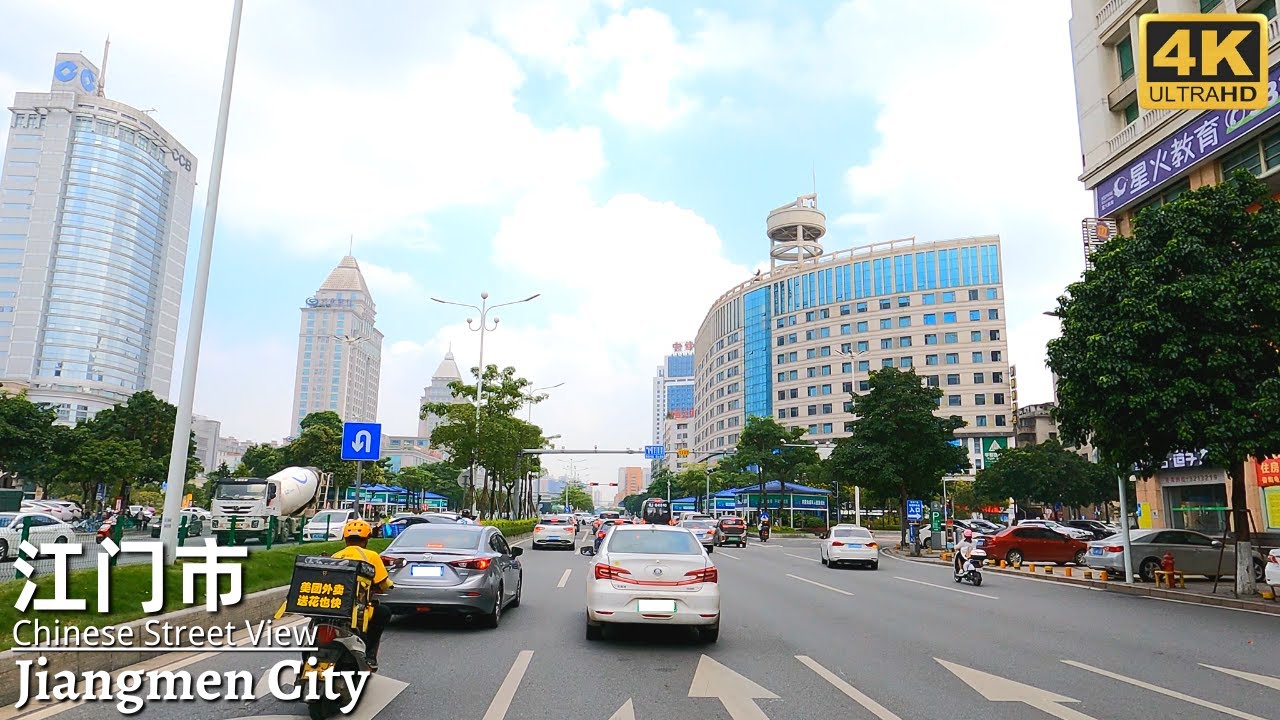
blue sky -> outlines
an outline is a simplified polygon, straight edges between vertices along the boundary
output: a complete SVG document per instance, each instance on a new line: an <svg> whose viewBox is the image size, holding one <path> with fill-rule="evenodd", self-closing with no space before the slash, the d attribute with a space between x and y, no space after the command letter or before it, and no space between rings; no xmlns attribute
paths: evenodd
<svg viewBox="0 0 1280 720"><path fill-rule="evenodd" d="M927 240L998 232L1003 238L1010 341L1023 403L1050 399L1042 348L1057 328L1040 314L1082 267L1079 223L1090 205L1076 178L1080 170L1065 2L868 1L795 3L778 0L649 3L614 0L341 3L280 0L249 4L244 20L195 410L223 421L224 433L264 441L288 432L299 307L346 250L350 234L379 308L379 326L386 335L379 418L390 432L412 433L421 389L450 343L464 368L475 363L476 335L465 330L465 315L426 300L431 295L474 303L483 289L499 301L543 293L533 304L510 309L486 343L486 362L514 365L539 385L567 382L533 417L573 445L637 446L648 441L651 373L673 341L692 339L709 302L767 260L766 212L816 187L829 220L828 250L912 235ZM154 113L201 161L189 270L194 268L231 2L5 2L0 37L0 96L48 87L55 52L80 50L97 60L107 33L112 39L107 95ZM592 459L586 467L611 478L622 459Z"/></svg>

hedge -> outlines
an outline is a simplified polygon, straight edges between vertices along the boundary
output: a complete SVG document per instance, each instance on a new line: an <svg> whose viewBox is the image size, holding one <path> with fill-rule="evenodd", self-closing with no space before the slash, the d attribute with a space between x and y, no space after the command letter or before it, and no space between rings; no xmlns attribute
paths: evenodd
<svg viewBox="0 0 1280 720"><path fill-rule="evenodd" d="M479 524L495 527L507 537L532 533L534 526L539 522L535 519L518 520L494 519L492 520L482 520Z"/></svg>

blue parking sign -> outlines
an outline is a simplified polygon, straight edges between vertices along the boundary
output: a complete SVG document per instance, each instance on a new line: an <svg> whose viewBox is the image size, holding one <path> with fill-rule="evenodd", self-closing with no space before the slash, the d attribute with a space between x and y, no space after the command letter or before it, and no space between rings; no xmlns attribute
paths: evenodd
<svg viewBox="0 0 1280 720"><path fill-rule="evenodd" d="M924 519L924 510L922 500L907 500L907 519L910 521L920 521Z"/></svg>

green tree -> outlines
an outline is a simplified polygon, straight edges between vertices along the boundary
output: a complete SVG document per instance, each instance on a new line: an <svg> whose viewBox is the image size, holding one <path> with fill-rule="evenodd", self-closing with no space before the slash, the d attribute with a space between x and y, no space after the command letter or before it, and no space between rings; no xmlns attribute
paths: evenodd
<svg viewBox="0 0 1280 720"><path fill-rule="evenodd" d="M1062 323L1062 337L1050 342L1048 364L1059 377L1057 417L1064 437L1078 444L1091 441L1110 465L1126 476L1132 467L1145 476L1154 472L1171 452L1205 450L1209 461L1226 468L1231 480L1232 523L1237 543L1237 592L1249 596L1254 591L1244 463L1280 450L1280 342L1280 204L1270 199L1266 186L1241 169L1223 184L1199 188L1168 204L1139 212L1132 236L1114 238L1092 255L1093 267L1060 298L1056 312Z"/></svg>
<svg viewBox="0 0 1280 720"><path fill-rule="evenodd" d="M527 396L528 380L517 376L514 367L500 369L495 365L487 365L483 372L483 401L477 429L476 382L453 381L448 385L458 401L423 404L419 417L436 416L441 420L432 432L431 443L448 451L453 461L465 466L476 465L485 469L484 495L490 496L490 486L495 479L495 473L505 466L509 469L515 461L515 451L510 451L504 456L494 448L505 443L502 434L512 430L512 424L500 418L514 419L514 415L526 402L537 402L546 396ZM475 478L469 476L464 504L469 507L475 505ZM472 375L479 377L479 368L472 368Z"/></svg>
<svg viewBox="0 0 1280 720"><path fill-rule="evenodd" d="M836 440L836 446L828 461L833 477L856 478L860 486L870 488L874 496L895 499L899 509L902 536L905 543L907 499L912 496L932 496L937 490L944 475L965 469L970 465L966 448L951 444L955 431L966 424L957 416L943 417L935 414L943 394L940 388L925 387L914 370L903 372L893 368L884 368L869 375L869 393L852 395L854 418L851 436Z"/></svg>
<svg viewBox="0 0 1280 720"><path fill-rule="evenodd" d="M341 435L344 424L340 416L334 411L328 411L314 412L309 414L302 419L299 424L300 432L305 432L307 429L320 426L327 427Z"/></svg>
<svg viewBox="0 0 1280 720"><path fill-rule="evenodd" d="M123 482L138 475L139 469L146 461L139 442L135 440L124 440L117 438L97 438L82 430L84 436L71 453L61 459L60 479L77 487L84 507L88 508L96 497L97 484L101 481L109 486L118 481ZM139 501L136 493L133 501Z"/></svg>
<svg viewBox="0 0 1280 720"><path fill-rule="evenodd" d="M0 477L36 481L53 450L51 437L57 416L56 412L47 406L31 403L24 394L5 393L0 393Z"/></svg>
<svg viewBox="0 0 1280 720"><path fill-rule="evenodd" d="M266 444L255 444L247 448L234 472L235 477L267 478L286 467L287 463L281 448L274 447Z"/></svg>
<svg viewBox="0 0 1280 720"><path fill-rule="evenodd" d="M167 477L177 410L175 406L157 397L150 390L133 393L126 402L99 412L86 424L95 438L137 443L141 454L136 474L133 478L121 478L119 495L128 496L127 487L131 484L151 486L157 491ZM196 455L194 434L190 435L188 447L188 460L185 479L190 481L203 469Z"/></svg>
<svg viewBox="0 0 1280 720"><path fill-rule="evenodd" d="M784 426L771 417L750 415L747 419L733 455L721 461L731 463L730 468L744 469L753 465L758 468L757 482L762 484L775 479L781 481L781 493L785 495L787 481L798 482L816 470L820 462L815 449L811 447L795 447L804 437L806 430L798 427L794 428ZM757 512L764 510L766 495L762 486L758 498Z"/></svg>
<svg viewBox="0 0 1280 720"><path fill-rule="evenodd" d="M448 508L461 508L464 497L464 490L458 481L463 470L449 462L439 462L403 468L395 477L395 481L401 486L419 495L428 492L443 496L448 499Z"/></svg>
<svg viewBox="0 0 1280 720"><path fill-rule="evenodd" d="M1012 497L1021 504L1041 503L1048 505L1062 504L1073 508L1105 502L1117 498L1113 473L1065 447L1055 438L1042 443L1006 448L998 451L996 460L977 472L973 490L979 498L1001 503Z"/></svg>
<svg viewBox="0 0 1280 720"><path fill-rule="evenodd" d="M578 483L570 482L562 493L559 493L556 498L556 502L561 504L562 509L564 507L563 503L566 498L569 504L575 511L588 512L592 512L595 508L594 500L589 492Z"/></svg>

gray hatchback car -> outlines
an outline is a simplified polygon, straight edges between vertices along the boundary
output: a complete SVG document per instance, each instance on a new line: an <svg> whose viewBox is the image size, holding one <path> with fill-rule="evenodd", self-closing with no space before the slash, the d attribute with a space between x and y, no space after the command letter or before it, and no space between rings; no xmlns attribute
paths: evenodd
<svg viewBox="0 0 1280 720"><path fill-rule="evenodd" d="M487 525L431 524L413 525L404 529L381 554L394 586L378 600L396 614L460 615L468 625L477 621L484 627L497 628L504 609L519 606L522 587L521 547L511 547L500 531Z"/></svg>

